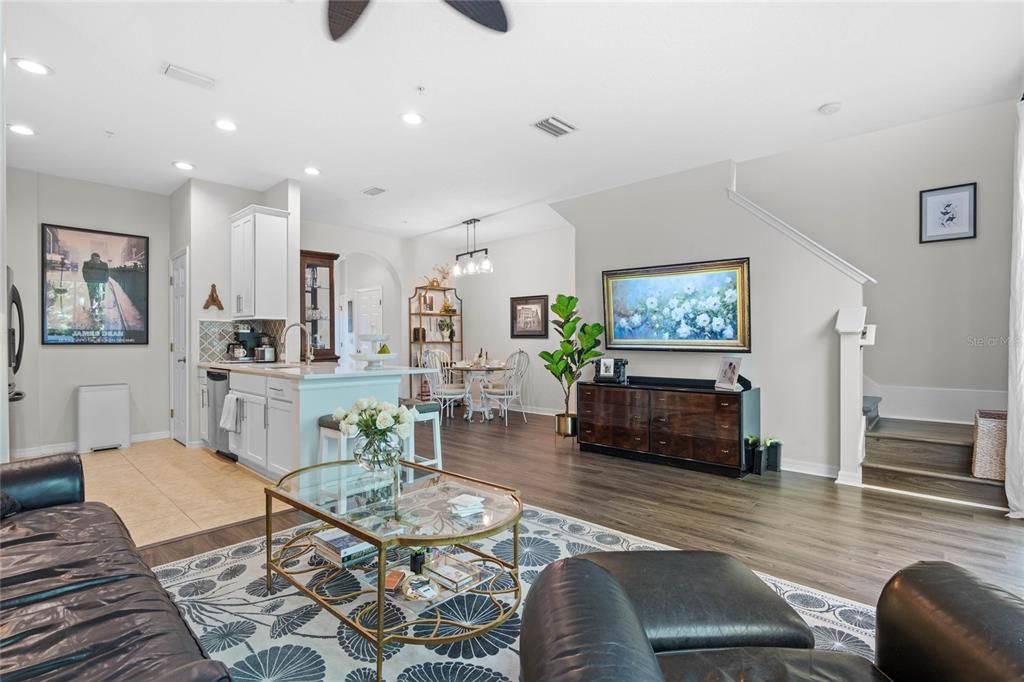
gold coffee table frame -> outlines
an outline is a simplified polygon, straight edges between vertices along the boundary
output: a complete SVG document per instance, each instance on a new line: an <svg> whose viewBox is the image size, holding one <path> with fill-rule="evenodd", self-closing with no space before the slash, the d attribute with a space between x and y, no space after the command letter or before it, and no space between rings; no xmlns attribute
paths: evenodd
<svg viewBox="0 0 1024 682"><path fill-rule="evenodd" d="M505 623L517 610L523 598L519 574L519 522L523 511L518 490L402 460L400 466L442 475L463 483L480 485L508 494L514 501L517 509L510 517L484 529L466 535L398 536L381 539L359 527L276 490L290 479L308 471L352 464L356 461L347 459L322 463L295 470L282 477L273 488L265 487L266 513L267 588L272 589L273 573L278 573L301 592L373 644L376 651L376 675L379 682L382 678L384 648L391 642L428 645L452 643L478 636ZM441 617L440 610L431 617L416 619L387 627L385 622L387 549L401 546L454 546L476 556L470 562L496 565L500 571L465 593L486 595L499 611L491 622L470 624ZM334 579L344 570L359 570L324 565L297 570L283 567L285 563L314 551L313 534L327 528L339 528L375 546L377 558L376 600L368 602L351 618L335 606L355 600L359 595L374 593L369 587L336 596L323 596L315 590ZM272 540L272 503L275 498L323 522L289 539L275 555ZM493 536L510 528L513 532L513 561L509 563L465 543ZM326 576L309 588L294 576L325 570L329 570ZM420 624L433 625L430 636L420 637L398 633ZM445 624L465 631L454 635L438 636L437 632ZM506 573L511 577L512 586L498 589L494 583ZM360 621L376 609L376 628L368 627ZM507 607L498 597L513 594L514 603Z"/></svg>

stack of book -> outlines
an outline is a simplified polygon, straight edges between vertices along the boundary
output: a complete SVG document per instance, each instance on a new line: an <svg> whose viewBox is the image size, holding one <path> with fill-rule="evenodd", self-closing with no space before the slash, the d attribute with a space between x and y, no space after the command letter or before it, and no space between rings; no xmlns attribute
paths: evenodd
<svg viewBox="0 0 1024 682"><path fill-rule="evenodd" d="M450 504L451 511L455 516L462 517L467 517L479 514L484 511L484 497L462 494L451 499Z"/></svg>
<svg viewBox="0 0 1024 682"><path fill-rule="evenodd" d="M376 555L376 549L369 543L361 540L340 529L333 528L318 532L313 535L314 549L325 561L340 566L349 566Z"/></svg>

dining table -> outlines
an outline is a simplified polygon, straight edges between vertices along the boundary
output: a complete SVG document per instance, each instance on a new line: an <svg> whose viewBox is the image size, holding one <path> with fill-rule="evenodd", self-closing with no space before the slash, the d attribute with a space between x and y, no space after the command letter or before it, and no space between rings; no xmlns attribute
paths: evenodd
<svg viewBox="0 0 1024 682"><path fill-rule="evenodd" d="M453 363L449 366L450 370L461 372L467 388L467 408L463 419L472 422L474 413L480 412L482 423L493 420L494 416L490 405L483 395L483 385L488 376L494 373L504 372L507 368L505 362L500 362L477 364L463 361Z"/></svg>

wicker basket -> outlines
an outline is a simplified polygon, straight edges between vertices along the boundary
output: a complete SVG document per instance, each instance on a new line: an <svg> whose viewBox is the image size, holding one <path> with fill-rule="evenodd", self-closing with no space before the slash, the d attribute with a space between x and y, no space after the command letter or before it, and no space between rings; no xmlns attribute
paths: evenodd
<svg viewBox="0 0 1024 682"><path fill-rule="evenodd" d="M1006 426L1007 415L1006 411L990 410L980 410L976 412L975 427L975 438L972 467L972 472L975 477L997 480L1005 480Z"/></svg>

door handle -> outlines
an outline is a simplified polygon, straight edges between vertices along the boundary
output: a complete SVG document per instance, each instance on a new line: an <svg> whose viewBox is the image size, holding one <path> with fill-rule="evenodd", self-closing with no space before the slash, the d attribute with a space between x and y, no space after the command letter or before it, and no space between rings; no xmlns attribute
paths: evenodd
<svg viewBox="0 0 1024 682"><path fill-rule="evenodd" d="M183 365L186 361L186 358L183 356L177 360L178 363L182 363Z"/></svg>

